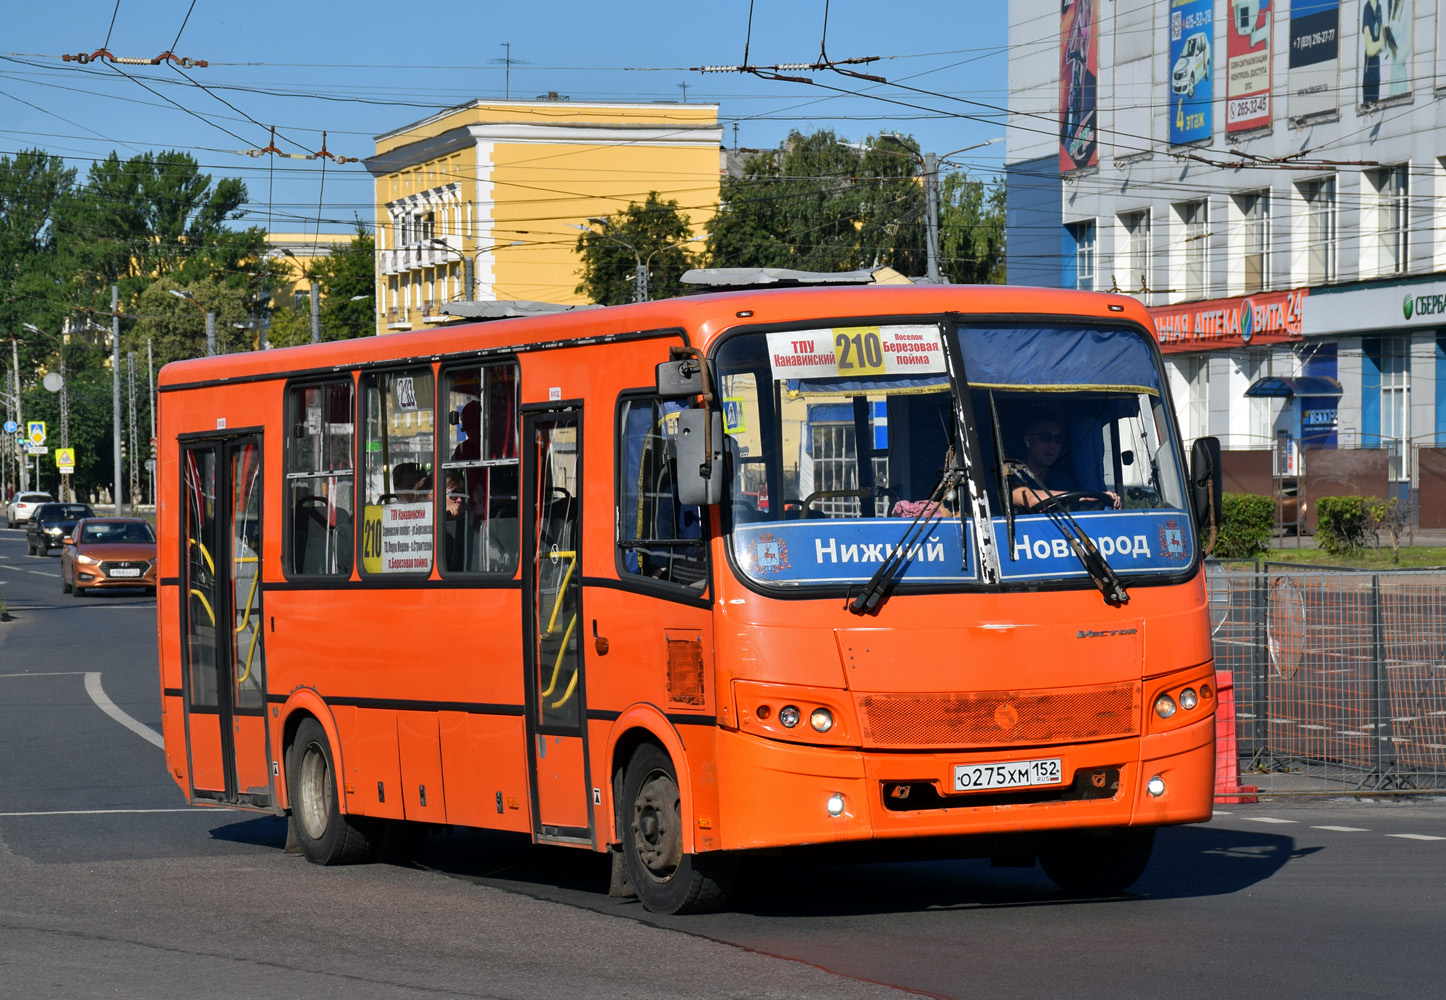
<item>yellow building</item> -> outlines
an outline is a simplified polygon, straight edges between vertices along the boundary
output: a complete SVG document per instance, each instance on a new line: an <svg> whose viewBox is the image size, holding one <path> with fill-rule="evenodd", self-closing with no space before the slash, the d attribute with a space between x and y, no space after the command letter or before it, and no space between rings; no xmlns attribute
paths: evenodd
<svg viewBox="0 0 1446 1000"><path fill-rule="evenodd" d="M720 130L716 105L671 103L584 103L541 98L534 101L477 101L447 110L376 138L376 154L364 163L375 179L378 262L378 332L414 329L445 320L439 306L457 300L518 300L577 305L580 262L574 250L581 226L591 218L612 214L656 191L663 200L676 200L697 234L704 232L718 201ZM471 295L464 277L472 275Z"/></svg>

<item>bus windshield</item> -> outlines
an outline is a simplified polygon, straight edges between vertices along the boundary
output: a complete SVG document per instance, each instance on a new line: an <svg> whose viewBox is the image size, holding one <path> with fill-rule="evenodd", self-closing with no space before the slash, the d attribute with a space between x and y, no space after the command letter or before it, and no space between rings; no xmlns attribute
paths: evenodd
<svg viewBox="0 0 1446 1000"><path fill-rule="evenodd" d="M730 539L735 565L751 583L788 588L851 586L867 581L892 554L904 557L896 579L928 589L948 585L1076 580L1087 586L1090 572L1067 539L1078 528L1121 576L1171 575L1191 567L1195 554L1181 467L1161 374L1143 329L1032 321L959 324L927 321L740 333L722 342L716 355L730 473Z"/></svg>

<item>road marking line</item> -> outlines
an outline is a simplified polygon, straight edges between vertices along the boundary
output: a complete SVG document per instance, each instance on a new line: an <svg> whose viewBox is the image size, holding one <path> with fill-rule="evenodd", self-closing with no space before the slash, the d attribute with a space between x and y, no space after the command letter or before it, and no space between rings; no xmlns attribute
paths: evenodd
<svg viewBox="0 0 1446 1000"><path fill-rule="evenodd" d="M1269 817L1260 817L1248 816L1250 817L1243 817L1249 821L1270 824L1295 824L1297 821L1279 818Z"/></svg>
<svg viewBox="0 0 1446 1000"><path fill-rule="evenodd" d="M183 808L169 808L151 809L129 808L78 810L33 811L23 812L0 812L0 818L91 815L132 814L200 813L207 810L206 808L187 807ZM224 807L209 807L210 810L235 811Z"/></svg>
<svg viewBox="0 0 1446 1000"><path fill-rule="evenodd" d="M1418 834L1402 833L1404 834L1387 834L1386 836L1395 838L1422 841L1439 841L1446 840L1446 837Z"/></svg>
<svg viewBox="0 0 1446 1000"><path fill-rule="evenodd" d="M1324 825L1310 827L1314 829L1337 832L1371 832L1367 829L1344 826Z"/></svg>
<svg viewBox="0 0 1446 1000"><path fill-rule="evenodd" d="M164 740L158 733L133 718L121 710L106 696L101 684L101 676L99 672L87 672L85 676L85 688L94 703L104 712L116 721L159 748L164 748Z"/></svg>
<svg viewBox="0 0 1446 1000"><path fill-rule="evenodd" d="M48 578L54 578L54 574L46 572L33 570L26 570L27 574L41 576Z"/></svg>
<svg viewBox="0 0 1446 1000"><path fill-rule="evenodd" d="M86 673L82 671L68 671L66 672L48 672L26 673L0 673L0 678L11 677L16 678L31 677L74 676Z"/></svg>

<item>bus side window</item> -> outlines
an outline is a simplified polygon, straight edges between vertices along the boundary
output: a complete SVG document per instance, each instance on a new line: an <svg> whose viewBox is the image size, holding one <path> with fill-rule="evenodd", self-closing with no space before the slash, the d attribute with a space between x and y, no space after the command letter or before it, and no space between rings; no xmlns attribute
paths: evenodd
<svg viewBox="0 0 1446 1000"><path fill-rule="evenodd" d="M355 392L349 379L289 388L287 403L288 425L286 464L287 518L289 571L295 575L350 575L353 562L353 520L355 496L353 462Z"/></svg>
<svg viewBox="0 0 1446 1000"><path fill-rule="evenodd" d="M644 397L625 398L619 411L619 522L618 527L619 569L626 573L702 591L708 579L707 538L701 507L679 503L676 484L676 449L677 413L685 407L677 402Z"/></svg>
<svg viewBox="0 0 1446 1000"><path fill-rule="evenodd" d="M362 398L366 432L362 452L362 483L361 569L364 575L428 575L433 565L433 526L440 483L435 482L434 376L430 367L367 373L362 376Z"/></svg>
<svg viewBox="0 0 1446 1000"><path fill-rule="evenodd" d="M500 573L510 576L516 573L520 548L519 489L519 424L518 367L515 361L448 369L443 376L444 427L439 455L447 486L443 507L440 558L442 573Z"/></svg>

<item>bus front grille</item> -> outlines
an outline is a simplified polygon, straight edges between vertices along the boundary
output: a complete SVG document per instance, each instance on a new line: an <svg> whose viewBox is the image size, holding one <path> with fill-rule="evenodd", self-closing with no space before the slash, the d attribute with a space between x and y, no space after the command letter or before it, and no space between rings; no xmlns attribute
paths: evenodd
<svg viewBox="0 0 1446 1000"><path fill-rule="evenodd" d="M1004 691L964 693L864 694L857 697L865 745L885 747L951 747L1031 745L1125 737L1137 733L1139 720L1138 685L1124 684L1043 691Z"/></svg>

